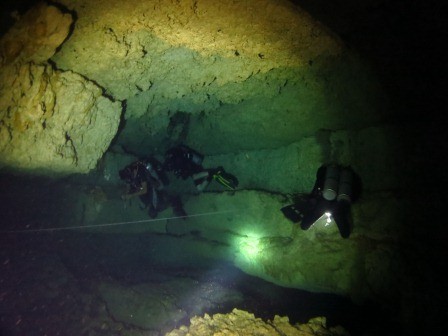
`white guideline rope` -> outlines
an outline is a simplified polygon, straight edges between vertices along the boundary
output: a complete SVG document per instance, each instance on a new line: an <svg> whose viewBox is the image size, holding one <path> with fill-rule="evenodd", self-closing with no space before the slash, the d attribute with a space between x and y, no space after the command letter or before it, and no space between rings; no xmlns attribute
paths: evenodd
<svg viewBox="0 0 448 336"><path fill-rule="evenodd" d="M231 212L233 211L224 211L203 213L183 216L177 216L161 218L144 220L123 222L109 223L92 225L78 226L63 227L53 228L31 229L20 230L0 231L0 233L28 233L33 232L52 231L71 230L92 228L101 227L116 226L133 224L140 223L153 222L174 219L187 218L205 216L209 216L222 214Z"/></svg>

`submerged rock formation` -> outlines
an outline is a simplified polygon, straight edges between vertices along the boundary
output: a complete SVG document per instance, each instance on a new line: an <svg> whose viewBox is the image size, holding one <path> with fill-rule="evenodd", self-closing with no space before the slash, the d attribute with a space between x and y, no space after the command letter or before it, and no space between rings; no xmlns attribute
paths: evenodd
<svg viewBox="0 0 448 336"><path fill-rule="evenodd" d="M243 149L275 148L313 134L320 129L360 128L382 119L377 106L383 103L375 80L360 59L346 49L340 39L299 8L286 1L239 1L220 3L211 0L189 1L146 1L138 4L121 1L74 1L64 0L64 4L79 15L73 33L52 60L61 69L74 71L94 80L117 99L126 100L126 126L116 141L131 152L143 155L155 151L162 151L172 142L184 141L201 151L208 153L233 153Z"/></svg>
<svg viewBox="0 0 448 336"><path fill-rule="evenodd" d="M116 284L103 283L99 287L100 294L107 306L108 310L115 320L144 329L155 330L169 330L183 321L186 317L216 309L216 305L226 306L231 305L240 305L244 298L239 292L225 288L216 283L200 283L196 280L180 278L176 280L167 280L161 284L153 283L124 287Z"/></svg>
<svg viewBox="0 0 448 336"><path fill-rule="evenodd" d="M249 336L253 335L276 336L284 335L293 336L345 336L350 335L341 327L337 327L327 328L325 318L319 317L311 319L308 323L302 324L290 325L288 317L281 317L276 315L273 320L266 322L259 318L257 318L252 314L242 310L234 309L230 314L216 314L212 316L205 314L204 317L192 317L190 326L184 326L167 333L166 336L203 336L219 334L240 335L245 335Z"/></svg>
<svg viewBox="0 0 448 336"><path fill-rule="evenodd" d="M10 170L52 175L57 174L67 174L77 172L86 173L95 168L98 160L105 152L116 133L119 121L121 106L120 102L113 102L102 94L102 90L94 83L71 71L56 71L51 64L47 62L68 35L72 20L71 15L62 13L55 7L42 4L21 18L17 23L0 41L1 58L0 81L0 168L5 167Z"/></svg>

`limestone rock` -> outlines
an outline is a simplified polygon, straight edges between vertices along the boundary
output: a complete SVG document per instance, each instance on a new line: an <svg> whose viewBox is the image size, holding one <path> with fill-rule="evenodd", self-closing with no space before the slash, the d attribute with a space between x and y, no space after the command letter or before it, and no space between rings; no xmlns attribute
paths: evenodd
<svg viewBox="0 0 448 336"><path fill-rule="evenodd" d="M95 167L98 160L106 150L115 134L119 123L120 103L111 101L103 96L100 88L77 74L54 70L48 65L35 65L31 63L26 63L10 71L1 73L2 84L0 100L1 122L0 135L0 167L39 173L55 173L64 174L77 172L86 173Z"/></svg>
<svg viewBox="0 0 448 336"><path fill-rule="evenodd" d="M166 324L178 321L186 315L185 311L174 309L174 304L171 297L167 295L164 299L159 293L160 288L155 290L150 286L145 285L135 286L129 289L122 287L105 284L99 287L101 294L107 305L109 310L116 320L142 328L153 329L163 328Z"/></svg>
<svg viewBox="0 0 448 336"><path fill-rule="evenodd" d="M283 317L275 316L274 320L266 322L250 313L243 310L234 309L230 314L216 314L212 316L205 314L204 317L192 317L190 326L183 326L167 333L166 336L197 336L220 335L245 335L249 336L254 335L277 336L337 336L348 336L349 334L342 327L326 328L326 318L315 318L311 320L306 324L302 324L290 325L288 317Z"/></svg>
<svg viewBox="0 0 448 336"><path fill-rule="evenodd" d="M207 154L230 153L243 149L247 150L273 148L290 144L321 129L359 128L382 119L377 106L383 101L375 79L360 60L345 48L341 40L304 11L287 1L237 1L220 3L212 0L186 1L170 1L151 0L136 4L122 1L82 1L62 0L63 4L77 13L78 19L73 33L51 60L60 68L74 71L94 80L107 90L109 94L121 100L127 99L125 116L126 126L117 139L117 143L142 156L147 151L163 150L167 143L184 141Z"/></svg>
<svg viewBox="0 0 448 336"><path fill-rule="evenodd" d="M407 203L399 199L392 200L390 194L377 192L365 195L362 203L352 205L353 231L349 239L342 239L334 222L327 226L323 218L305 232L298 225L288 220L279 209L292 203L287 196L267 192L242 190L231 193L205 193L193 196L182 195L185 210L190 217L186 219L174 218L171 207L160 213L156 220L151 220L137 198L124 208L119 196L118 190L107 200L96 200L93 193L89 193L90 197L78 198L84 200L78 207L84 214L85 225L95 225L99 223L124 223L124 225L99 227L91 230L112 233L153 233L176 238L175 246L182 246L182 255L190 255L197 259L208 258L229 262L245 272L282 286L318 292L335 293L349 297L360 303L369 300L395 300L402 289L398 285L405 269L403 257L399 252L401 244L397 237L405 237L406 229L400 216L406 213ZM177 253L173 255L169 244L158 253L165 263L175 263L182 259ZM192 181L185 181L190 183L194 189Z"/></svg>
<svg viewBox="0 0 448 336"><path fill-rule="evenodd" d="M222 166L229 172L237 176L239 180L239 189L245 189L268 190L285 194L292 193L308 193L312 190L316 177L316 172L323 162L337 162L343 165L351 166L362 178L364 192L391 190L414 182L402 172L407 170L408 162L401 159L401 155L409 146L398 140L396 135L399 130L395 127L380 126L353 131L342 130L336 131L321 131L312 136L303 138L291 144L273 149L251 150L241 150L237 153L204 156L204 167L213 167ZM221 191L218 187L212 184L208 190ZM402 135L405 131L404 126L401 130Z"/></svg>
<svg viewBox="0 0 448 336"><path fill-rule="evenodd" d="M282 286L297 288L309 291L333 293L351 297L356 303L371 299L379 300L396 297L400 289L396 284L400 275L400 271L404 271L403 257L397 252L399 244L394 237L401 236L404 229L396 215L408 205L398 200L393 203L387 202L389 195L374 194L367 196L364 205L353 205L352 214L355 225L350 239L342 239L334 222L327 226L324 219L315 223L309 230L305 231L284 217L280 209L290 202L283 196L256 191L239 191L234 194L207 194L192 198L185 202L186 212L194 217L186 220L168 220L166 227L168 233L187 237L192 231L198 239L193 241L192 252L209 255L211 249L213 255L223 257L245 272Z"/></svg>
<svg viewBox="0 0 448 336"><path fill-rule="evenodd" d="M143 284L126 287L120 285L109 283L102 283L99 288L101 295L114 319L121 322L142 328L156 330L168 330L177 324L188 315L202 314L206 311L215 309L214 305L229 304L237 305L241 303L242 299L241 294L233 290L227 289L217 284L212 282L200 284L196 281L189 279L166 280L163 284Z"/></svg>
<svg viewBox="0 0 448 336"><path fill-rule="evenodd" d="M315 175L318 168L323 160L322 148L315 136L302 139L289 145L270 150L256 150L246 151L242 150L234 154L224 154L204 157L204 167L215 167L222 166L226 171L235 175L239 181L239 189L252 190L268 190L272 192L277 192L285 194L292 193L309 193L313 187L315 180ZM217 183L211 183L207 190L220 191L224 189Z"/></svg>
<svg viewBox="0 0 448 336"><path fill-rule="evenodd" d="M227 83L242 82L258 71L265 73L273 69L303 65L322 54L337 55L341 53L341 42L313 20L309 15L285 1L275 2L269 0L257 1L236 1L232 3L220 3L210 0L200 0L193 3L185 2L153 0L136 4L119 1L98 1L93 4L88 1L76 1L64 0L64 4L78 12L79 19L73 35L54 60L63 68L69 68L97 79L116 96L122 99L127 98L152 86L148 81L152 77L160 80L162 74L167 75L166 81L156 85L163 89L165 96L174 99L205 80L207 85L216 81L219 86ZM96 66L101 62L113 66L114 70L109 76ZM128 81L116 81L117 72L127 74ZM187 82L175 78L172 74L178 74L187 71L182 78L192 80ZM190 68L193 58L199 58L194 68ZM229 72L226 63L232 64L233 71ZM103 10L107 10L107 15L97 15ZM202 74L204 65L207 67L206 76ZM82 53L79 47L86 47ZM79 55L75 60L73 54ZM90 43L95 39L97 43Z"/></svg>
<svg viewBox="0 0 448 336"><path fill-rule="evenodd" d="M2 67L14 62L21 63L32 62L37 63L46 62L67 37L72 23L72 18L70 14L63 13L54 6L49 6L42 2L26 13L2 38L0 48L0 63Z"/></svg>
<svg viewBox="0 0 448 336"><path fill-rule="evenodd" d="M53 174L86 173L94 168L98 160L106 150L117 131L121 109L121 104L105 97L99 87L81 76L70 71L63 72L54 69L47 61L67 36L72 20L70 15L61 13L56 7L40 4L26 14L0 41L1 58L0 81L0 168L4 168L42 174Z"/></svg>

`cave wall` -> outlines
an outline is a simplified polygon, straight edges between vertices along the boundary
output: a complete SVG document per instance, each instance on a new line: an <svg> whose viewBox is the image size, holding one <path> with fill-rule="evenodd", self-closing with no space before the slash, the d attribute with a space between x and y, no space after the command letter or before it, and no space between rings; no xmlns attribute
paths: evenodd
<svg viewBox="0 0 448 336"><path fill-rule="evenodd" d="M341 40L299 8L287 2L237 2L217 5L206 0L197 2L153 1L136 5L125 2L60 2L67 7L64 14L52 6L42 11L32 11L17 22L16 26L2 40L3 52L2 123L3 167L46 172L53 170L66 174L93 170L113 139L117 149L137 155L160 154L174 143L184 142L207 155L220 155L248 151L282 148L323 133L342 129L355 131L378 124L384 116L386 102L373 74L355 53L345 48ZM339 160L328 156L326 145L321 143L322 161ZM303 171L288 175L300 185ZM58 16L64 18L63 29L58 27ZM120 112L123 120L117 135ZM272 166L281 164L272 156ZM42 37L27 33L34 29ZM33 64L45 67L35 71ZM318 168L313 163L310 171ZM34 151L45 155L32 155Z"/></svg>
<svg viewBox="0 0 448 336"><path fill-rule="evenodd" d="M220 248L219 256L228 259L247 272L286 286L318 291L334 292L362 299L378 296L396 298L396 279L392 270L400 268L401 259L396 256L396 242L390 237L402 230L400 218L396 216L400 205L392 202L393 196L384 192L404 184L398 173L400 147L394 138L395 130L379 125L384 116L386 102L374 76L353 51L347 49L340 39L306 13L285 1L238 1L218 5L213 1L149 1L136 3L119 1L63 1L59 2L70 12L58 16L75 18L71 31L69 20L65 25L65 32L42 58L22 59L19 51L8 69L7 57L3 57L2 76L9 78L2 87L2 146L2 165L9 168L19 167L25 170L68 173L102 170L104 183L117 182L117 170L137 155L160 154L173 143L184 142L206 154L205 166L224 165L227 170L237 175L241 183L233 198L225 193L185 196L184 203L189 214L226 211L233 206L236 214L218 219L204 218L180 223L164 220L137 229L133 226L117 227L115 232L153 232L185 236L191 241L190 252L210 254L216 243ZM279 209L290 201L285 194L311 191L317 168L323 163L332 161L350 165L362 176L369 197L354 208L356 225L351 240L342 240L334 227L304 233L283 217ZM80 190L71 221L86 225L146 219L147 215L136 202L125 206L116 198L110 198L100 189ZM250 245L255 242L261 246L259 255L248 256L241 251L241 245ZM21 90L9 90L23 83L30 83ZM260 232L255 237L246 231L254 228ZM5 43L3 50L16 50ZM124 120L117 134L120 115ZM376 228L390 228L381 234ZM13 120L29 120L18 125ZM389 258L398 261L387 265ZM45 33L42 42L50 38ZM324 265L318 271L314 265Z"/></svg>
<svg viewBox="0 0 448 336"><path fill-rule="evenodd" d="M347 50L339 39L305 12L285 1L237 2L218 4L212 1L155 1L139 3L100 1L94 3L62 1L68 8L75 10L78 16L73 33L52 60L61 69L72 70L96 81L114 98L126 101L126 125L115 142L137 155L146 155L150 152L162 152L174 142L185 142L207 154L231 153L239 150L274 148L287 145L321 129L361 128L381 120L382 94L372 73L353 52Z"/></svg>
<svg viewBox="0 0 448 336"><path fill-rule="evenodd" d="M25 14L9 32L3 36L0 42L1 67L0 80L0 167L10 171L49 175L65 175L76 172L86 173L95 168L98 160L106 150L117 131L122 105L105 97L98 86L82 76L71 71L61 71L56 69L47 61L68 36L72 22L72 15L63 13L55 7L41 4Z"/></svg>

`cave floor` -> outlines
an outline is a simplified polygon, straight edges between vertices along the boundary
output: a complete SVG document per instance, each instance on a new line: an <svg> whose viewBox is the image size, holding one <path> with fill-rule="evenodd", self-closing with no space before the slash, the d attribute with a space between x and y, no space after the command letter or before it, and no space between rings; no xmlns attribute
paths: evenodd
<svg viewBox="0 0 448 336"><path fill-rule="evenodd" d="M294 289L282 288L243 273L230 265L202 262L198 265L172 264L164 265L163 261L152 258L150 251L159 244L168 243L158 235L114 235L71 232L46 232L22 234L3 234L0 243L1 277L0 310L1 314L0 329L2 335L146 335L160 335L183 324L189 324L189 319L195 315L229 313L233 308L244 309L265 320L273 319L274 315L289 316L291 323L305 323L311 318L326 315L328 326L341 325L353 335L367 329L379 328L387 322L371 307L358 307L346 299L334 295L310 293Z"/></svg>

